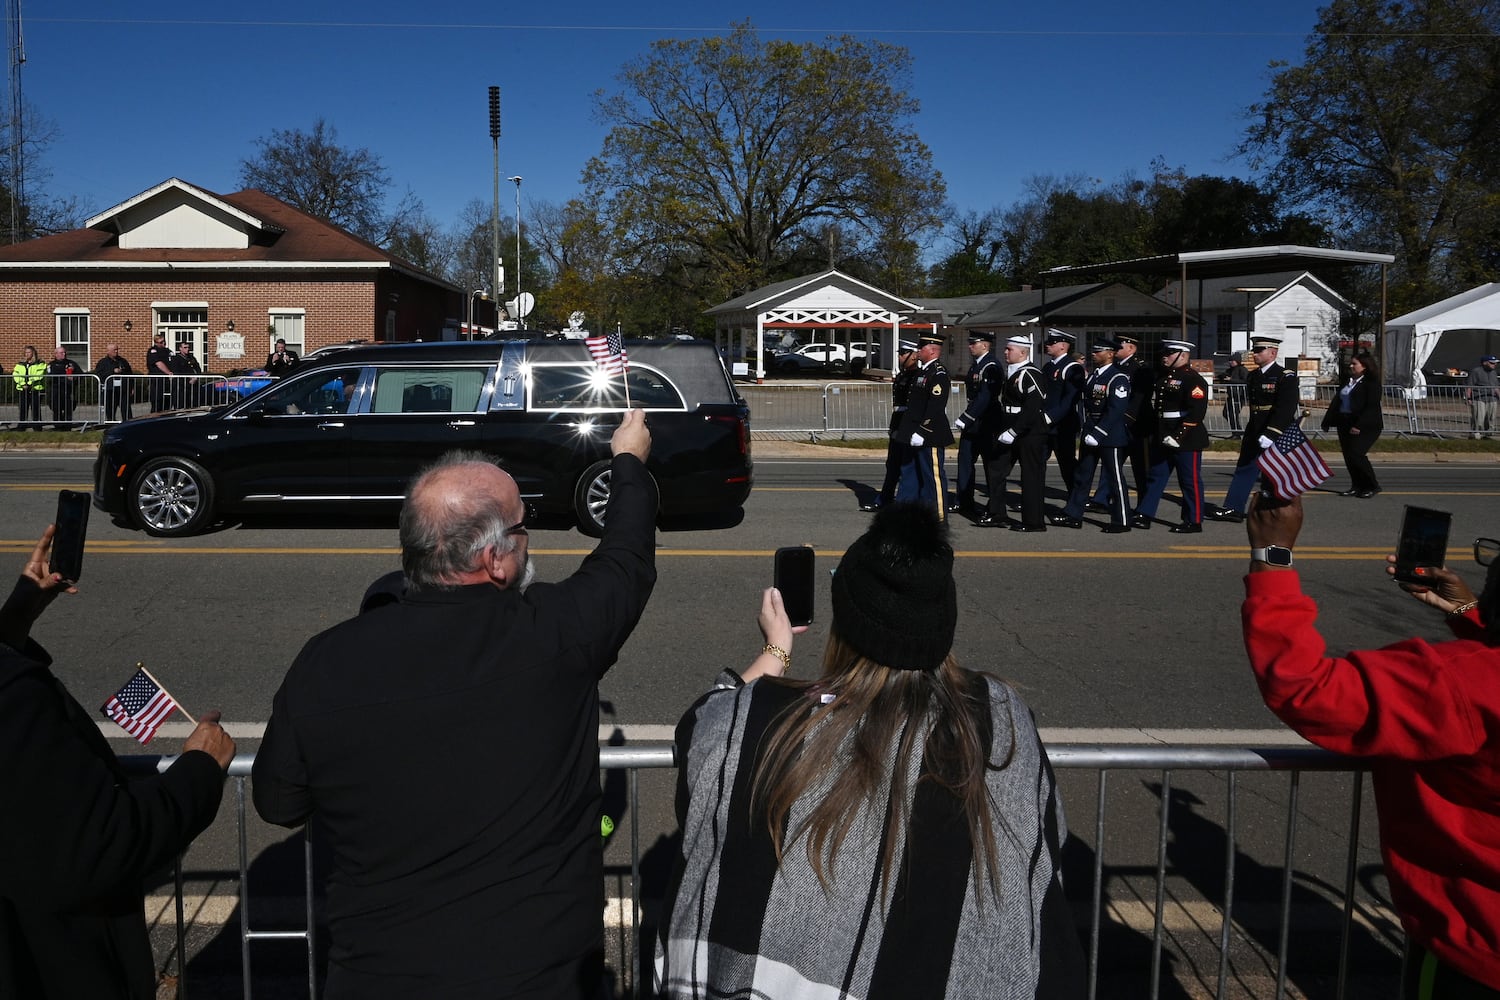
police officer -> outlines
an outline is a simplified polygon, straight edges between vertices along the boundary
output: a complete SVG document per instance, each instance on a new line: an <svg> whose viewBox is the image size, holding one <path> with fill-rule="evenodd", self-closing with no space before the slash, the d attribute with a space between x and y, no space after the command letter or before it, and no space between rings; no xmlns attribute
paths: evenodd
<svg viewBox="0 0 1500 1000"><path fill-rule="evenodd" d="M1072 355L1075 335L1050 327L1043 338L1043 348L1049 359L1041 368L1041 377L1046 397L1045 408L1047 452L1056 456L1062 489L1066 493L1071 490L1077 463L1077 451L1080 423L1079 403L1082 391L1088 379L1088 374L1081 362Z"/></svg>
<svg viewBox="0 0 1500 1000"><path fill-rule="evenodd" d="M988 488L992 501L998 485L989 478L989 467L999 429L996 389L1001 377L1001 368L992 354L993 333L976 332L969 335L969 349L972 361L966 380L966 408L954 422L954 428L960 432L958 444L957 499L948 509L951 513L975 514L976 464L985 467ZM999 491L1003 493L1003 481L998 484Z"/></svg>
<svg viewBox="0 0 1500 1000"><path fill-rule="evenodd" d="M1295 419L1298 405L1299 387L1297 373L1284 368L1276 362L1282 338L1256 335L1251 341L1252 359L1257 367L1247 376L1246 389L1249 410L1236 467L1222 505L1208 514L1212 520L1236 523L1242 522L1249 495L1258 477L1258 459L1262 452L1273 445L1275 440Z"/></svg>
<svg viewBox="0 0 1500 1000"><path fill-rule="evenodd" d="M1202 531L1203 505L1202 454L1209 444L1209 436L1203 422L1207 411L1209 391L1206 379L1191 367L1192 343L1180 340L1164 340L1162 344L1162 376L1155 382L1150 406L1153 429L1146 488L1132 520L1132 527L1149 529L1156 514L1169 476L1174 469L1182 496L1182 515L1180 523L1170 528L1172 533L1197 533Z"/></svg>
<svg viewBox="0 0 1500 1000"><path fill-rule="evenodd" d="M948 504L945 464L945 450L954 440L946 414L946 404L950 389L950 377L940 359L945 337L935 331L919 335L914 379L908 401L908 407L898 428L897 439L908 443L911 448L909 460L904 464L896 500L934 504L940 520L945 518Z"/></svg>
<svg viewBox="0 0 1500 1000"><path fill-rule="evenodd" d="M159 412L170 408L171 363L173 358L172 351L167 347L165 334L158 332L153 334L153 343L146 353L145 370L150 378L149 382L150 412Z"/></svg>
<svg viewBox="0 0 1500 1000"><path fill-rule="evenodd" d="M1012 531L1044 532L1044 487L1046 444L1045 395L1039 370L1030 362L1031 340L1026 334L1009 338L1004 347L1006 371L1000 394L999 434L987 470L990 493L988 511L976 522L983 527L1007 524ZM1007 522L1006 487L1009 473L1018 461L1021 468L1022 517L1020 522Z"/></svg>
<svg viewBox="0 0 1500 1000"><path fill-rule="evenodd" d="M892 503L903 466L910 450L909 442L897 438L897 432L906 410L912 385L915 380L916 343L902 339L898 345L897 369L892 380L892 411L888 428L888 438L884 480L877 499L860 503L860 511L877 511L881 506Z"/></svg>
<svg viewBox="0 0 1500 1000"><path fill-rule="evenodd" d="M1101 487L1108 490L1111 522L1102 529L1107 533L1122 533L1130 530L1122 480L1121 456L1128 442L1125 418L1130 392L1130 377L1113 363L1117 345L1114 341L1101 339L1093 344L1091 354L1095 369L1084 388L1080 451L1075 479L1067 506L1062 513L1047 518L1052 525L1081 529L1082 519L1096 467L1101 470Z"/></svg>
<svg viewBox="0 0 1500 1000"><path fill-rule="evenodd" d="M288 350L284 339L279 338L275 341L273 353L269 354L266 362L265 369L270 376L281 378L291 374L298 364L299 359L296 353Z"/></svg>

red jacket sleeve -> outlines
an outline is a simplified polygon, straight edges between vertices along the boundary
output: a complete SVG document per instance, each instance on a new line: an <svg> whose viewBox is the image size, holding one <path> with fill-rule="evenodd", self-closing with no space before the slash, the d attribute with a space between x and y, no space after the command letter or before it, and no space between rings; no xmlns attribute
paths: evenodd
<svg viewBox="0 0 1500 1000"><path fill-rule="evenodd" d="M1290 727L1315 744L1336 752L1424 761L1475 753L1485 741L1485 720L1467 688L1466 679L1487 675L1474 660L1494 661L1500 651L1469 639L1435 646L1421 639L1407 640L1379 650L1349 652L1346 658L1330 657L1315 625L1317 606L1301 592L1298 573L1290 571L1248 573L1242 615L1246 649L1266 705Z"/></svg>

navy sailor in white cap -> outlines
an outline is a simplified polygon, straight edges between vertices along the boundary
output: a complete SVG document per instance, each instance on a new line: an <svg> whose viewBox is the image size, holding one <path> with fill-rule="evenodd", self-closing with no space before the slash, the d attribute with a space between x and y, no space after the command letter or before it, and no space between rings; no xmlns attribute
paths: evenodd
<svg viewBox="0 0 1500 1000"><path fill-rule="evenodd" d="M1182 498L1181 521L1170 529L1173 533L1197 533L1202 531L1203 507L1202 453L1209 446L1209 437L1203 422L1207 412L1209 389L1206 380L1191 367L1192 343L1180 340L1164 340L1161 344L1163 373L1154 386L1150 402L1153 432L1149 453L1149 468L1146 486L1132 521L1134 528L1151 528L1168 479L1174 468Z"/></svg>
<svg viewBox="0 0 1500 1000"><path fill-rule="evenodd" d="M975 522L982 526L997 526L1004 524L1014 531L1041 532L1046 530L1044 519L1044 487L1046 443L1045 394L1038 369L1030 363L1031 337L1025 334L1011 337L1004 344L1006 370L999 397L999 432L987 472L990 493L988 511ZM1006 497L1008 476L1018 461L1021 467L1021 522L1008 522Z"/></svg>

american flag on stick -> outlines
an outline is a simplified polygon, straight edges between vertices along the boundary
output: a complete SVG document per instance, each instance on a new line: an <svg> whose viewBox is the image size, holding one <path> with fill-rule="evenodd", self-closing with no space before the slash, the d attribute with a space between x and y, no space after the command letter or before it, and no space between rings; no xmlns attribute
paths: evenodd
<svg viewBox="0 0 1500 1000"><path fill-rule="evenodd" d="M622 375L628 370L628 357L619 332L589 336L585 340L588 351L597 365L610 375Z"/></svg>
<svg viewBox="0 0 1500 1000"><path fill-rule="evenodd" d="M1258 460L1259 469L1272 488L1276 496L1284 500L1290 500L1319 485L1332 475L1329 467L1302 431L1299 420L1286 429L1273 443L1272 447L1264 450Z"/></svg>
<svg viewBox="0 0 1500 1000"><path fill-rule="evenodd" d="M139 663L135 672L125 685L102 706L103 713L116 722L141 744L148 744L158 729L179 705L176 701Z"/></svg>

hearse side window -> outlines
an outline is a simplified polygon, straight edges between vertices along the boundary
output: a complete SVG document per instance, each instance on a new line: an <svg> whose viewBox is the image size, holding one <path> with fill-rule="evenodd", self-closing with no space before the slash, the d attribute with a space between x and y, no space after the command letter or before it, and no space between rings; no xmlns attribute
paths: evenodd
<svg viewBox="0 0 1500 1000"><path fill-rule="evenodd" d="M619 375L607 376L593 365L533 365L530 370L530 409L534 411L561 410L618 410L627 407L626 394ZM661 373L649 368L633 366L627 374L629 382L629 406L650 409L683 409L684 404L678 391Z"/></svg>
<svg viewBox="0 0 1500 1000"><path fill-rule="evenodd" d="M347 369L329 370L310 377L285 379L256 398L254 405L245 412L281 416L346 413L360 376L360 368L355 367Z"/></svg>
<svg viewBox="0 0 1500 1000"><path fill-rule="evenodd" d="M378 371L376 377L371 413L462 413L475 411L485 380L486 370L478 368L448 368L430 369L397 368Z"/></svg>

